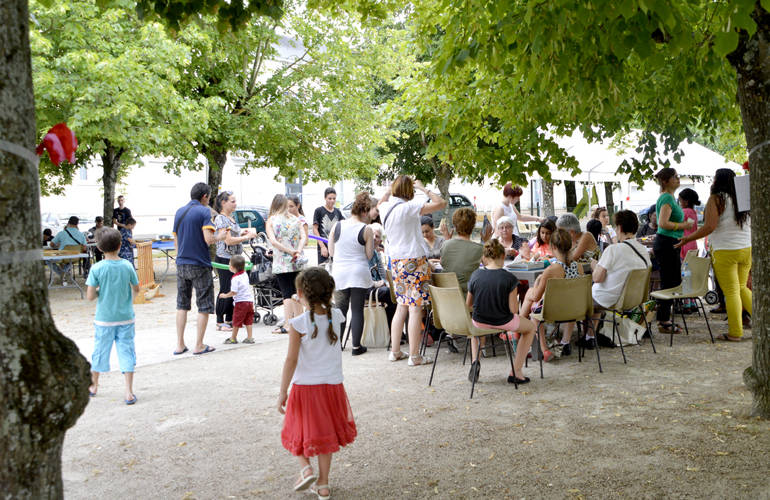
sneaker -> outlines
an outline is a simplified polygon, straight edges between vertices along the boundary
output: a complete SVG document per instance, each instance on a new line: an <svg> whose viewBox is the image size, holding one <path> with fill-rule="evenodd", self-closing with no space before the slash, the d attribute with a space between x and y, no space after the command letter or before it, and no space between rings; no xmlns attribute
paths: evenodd
<svg viewBox="0 0 770 500"><path fill-rule="evenodd" d="M480 371L480 365L479 361L472 361L468 376L468 380L472 383L477 382L479 377Z"/></svg>
<svg viewBox="0 0 770 500"><path fill-rule="evenodd" d="M560 357L563 357L571 355L571 344L560 344L560 349L559 347L560 353Z"/></svg>
<svg viewBox="0 0 770 500"><path fill-rule="evenodd" d="M431 364L433 361L431 357L416 355L418 356L409 356L408 365L411 366L415 366Z"/></svg>
<svg viewBox="0 0 770 500"><path fill-rule="evenodd" d="M595 338L588 339L584 337L577 340L579 341L577 342L578 346L588 350L592 350L596 348L596 343Z"/></svg>
<svg viewBox="0 0 770 500"><path fill-rule="evenodd" d="M242 343L247 344L254 344L255 342L256 341L252 338L247 338L243 340L242 339Z"/></svg>
<svg viewBox="0 0 770 500"><path fill-rule="evenodd" d="M224 344L238 344L238 341L231 338L227 338L224 342Z"/></svg>
<svg viewBox="0 0 770 500"><path fill-rule="evenodd" d="M351 353L354 356L361 355L367 352L367 348L364 346L358 346L360 347L356 347L352 348Z"/></svg>
<svg viewBox="0 0 770 500"><path fill-rule="evenodd" d="M408 358L409 356L408 354L402 351L398 351L398 353L394 353L393 351L389 351L389 355L388 357L389 361L394 362L402 360Z"/></svg>
<svg viewBox="0 0 770 500"><path fill-rule="evenodd" d="M453 339L451 339L451 338L447 340L447 348L448 352L453 353L459 353L459 351Z"/></svg>

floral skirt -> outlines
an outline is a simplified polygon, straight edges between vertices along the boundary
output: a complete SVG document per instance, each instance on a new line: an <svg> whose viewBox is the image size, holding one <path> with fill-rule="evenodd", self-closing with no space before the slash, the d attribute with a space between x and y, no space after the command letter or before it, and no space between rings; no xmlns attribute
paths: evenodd
<svg viewBox="0 0 770 500"><path fill-rule="evenodd" d="M412 306L420 306L424 303L429 303L430 299L428 287L430 283L430 267L426 257L422 257L418 259L395 259L391 261L395 291L398 304Z"/></svg>
<svg viewBox="0 0 770 500"><path fill-rule="evenodd" d="M309 457L337 452L341 447L353 442L357 434L356 426L348 399L343 384L298 385L293 384L286 405L286 411L281 438L283 446L293 455Z"/></svg>

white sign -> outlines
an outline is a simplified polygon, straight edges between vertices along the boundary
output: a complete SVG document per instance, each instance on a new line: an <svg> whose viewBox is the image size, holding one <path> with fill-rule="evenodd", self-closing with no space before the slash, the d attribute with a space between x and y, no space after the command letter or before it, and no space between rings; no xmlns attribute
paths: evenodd
<svg viewBox="0 0 770 500"><path fill-rule="evenodd" d="M749 174L741 176L735 176L735 185L737 202L739 211L750 211L750 176Z"/></svg>

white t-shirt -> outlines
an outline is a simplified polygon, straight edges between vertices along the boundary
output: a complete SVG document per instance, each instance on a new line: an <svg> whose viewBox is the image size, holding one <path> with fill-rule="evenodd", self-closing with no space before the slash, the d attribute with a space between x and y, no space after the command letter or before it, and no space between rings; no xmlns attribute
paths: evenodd
<svg viewBox="0 0 770 500"><path fill-rule="evenodd" d="M627 277L631 270L648 268L651 264L647 249L642 244L635 240L625 240L629 243L623 242L616 243L607 247L602 254L598 264L607 271L605 280L600 283L594 283L592 287L592 295L595 301L604 307L611 307L616 303L622 292ZM629 245L629 244L639 252L639 256Z"/></svg>
<svg viewBox="0 0 770 500"><path fill-rule="evenodd" d="M422 236L420 212L426 202L421 199L414 199L407 201L396 197L392 197L381 205L379 211L384 223L384 227L387 238L387 251L391 259L416 259L427 256L426 245Z"/></svg>
<svg viewBox="0 0 770 500"><path fill-rule="evenodd" d="M233 298L234 302L248 302L253 300L253 295L249 281L248 274L243 272L233 276L231 280L231 291L237 292Z"/></svg>
<svg viewBox="0 0 770 500"><path fill-rule="evenodd" d="M343 382L342 365L342 354L340 346L341 332L341 324L346 320L340 309L332 308L332 326L337 336L337 341L333 344L329 342L328 331L329 323L327 315L314 315L314 321L317 326L317 337L312 338L314 327L308 311L290 320L290 325L302 335L297 365L292 380L292 384L306 385L339 384Z"/></svg>

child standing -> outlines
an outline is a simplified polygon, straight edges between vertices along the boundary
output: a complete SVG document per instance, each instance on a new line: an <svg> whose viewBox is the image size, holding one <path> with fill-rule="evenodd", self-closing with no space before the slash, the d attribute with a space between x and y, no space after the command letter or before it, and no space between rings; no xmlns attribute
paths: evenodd
<svg viewBox="0 0 770 500"><path fill-rule="evenodd" d="M92 359L92 383L89 389L90 396L95 396L98 388L99 374L110 370L109 361L113 342L115 342L121 371L125 377L125 404L133 405L137 400L132 387L136 359L134 345L134 326L133 293L139 293L138 278L133 266L118 256L121 245L121 236L117 229L110 228L101 228L96 235L97 246L104 254L104 259L93 266L86 281L88 301L98 298L95 317L95 341Z"/></svg>
<svg viewBox="0 0 770 500"><path fill-rule="evenodd" d="M467 306L472 309L472 322L477 328L490 329L503 329L510 333L518 332L519 336L514 363L514 372L509 375L508 383L526 384L531 380L523 375L523 367L535 334L535 324L528 319L520 317L518 313L518 295L517 290L518 280L509 272L504 269L505 249L496 238L484 243L482 261L485 267L474 271L468 283L468 291L466 299ZM478 357L479 337L472 337L472 361L469 379L473 382L478 379L480 368ZM507 342L511 337L502 334Z"/></svg>
<svg viewBox="0 0 770 500"><path fill-rule="evenodd" d="M133 230L136 224L136 220L130 217L126 221L124 227L120 227L119 229L121 237L121 246L120 248L119 257L129 261L133 268L134 258L133 248L135 244L133 237Z"/></svg>
<svg viewBox="0 0 770 500"><path fill-rule="evenodd" d="M229 269L233 274L230 285L230 292L226 293L220 293L219 298L224 299L234 297L234 302L232 332L230 338L225 340L224 344L238 344L237 335L240 327L245 326L247 333L247 338L243 340L243 343L251 344L255 343L252 337L252 327L254 315L253 298L248 276L245 272L245 258L241 255L235 255L230 258Z"/></svg>
<svg viewBox="0 0 770 500"><path fill-rule="evenodd" d="M278 401L278 409L285 417L281 438L283 446L299 459L302 468L298 479L293 486L295 491L305 490L317 479L317 485L313 491L320 500L330 499L331 493L328 480L332 456L339 448L353 442L357 434L352 412L343 384L341 347L340 342L341 324L346 320L339 309L332 309L331 302L335 286L334 280L324 268L314 267L302 271L297 277L295 283L299 299L308 310L288 321L290 339L288 353L283 369L281 386ZM319 475L315 474L308 458L318 456ZM287 395L290 383L292 392Z"/></svg>
<svg viewBox="0 0 770 500"><path fill-rule="evenodd" d="M695 207L701 204L698 193L692 189L686 188L681 191L678 196L678 200L683 212L685 221L689 220L693 220L693 226L688 229L684 229L684 235L685 237L697 231L698 227L698 216ZM690 241L681 246L680 253L680 258L683 263L687 253L691 250L698 251L697 241ZM698 308L694 299L684 299L683 304L685 313L697 312Z"/></svg>

